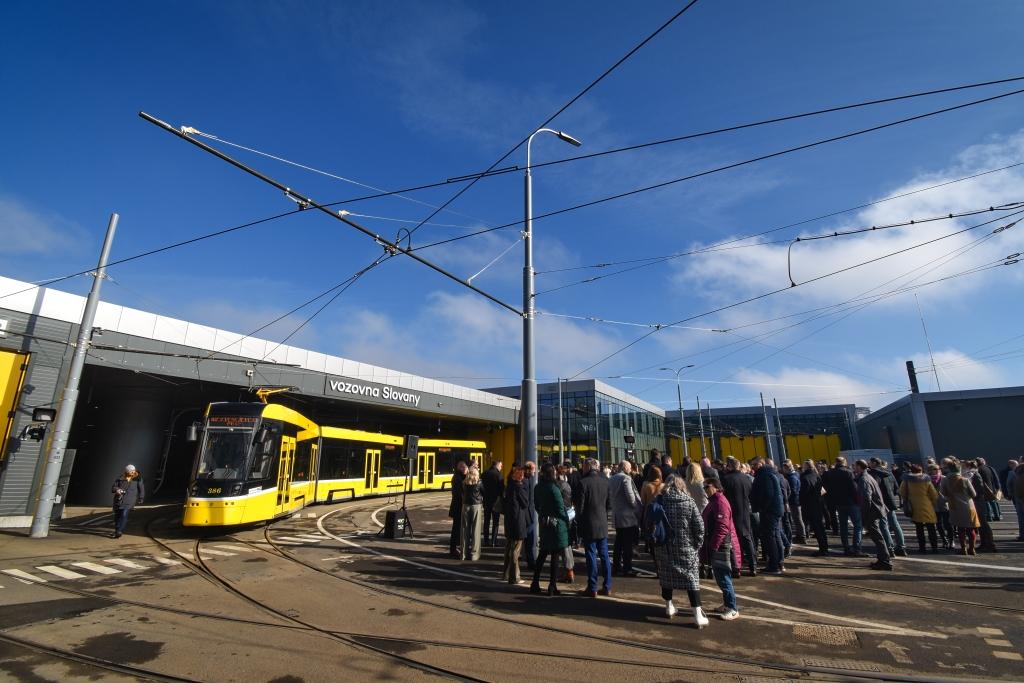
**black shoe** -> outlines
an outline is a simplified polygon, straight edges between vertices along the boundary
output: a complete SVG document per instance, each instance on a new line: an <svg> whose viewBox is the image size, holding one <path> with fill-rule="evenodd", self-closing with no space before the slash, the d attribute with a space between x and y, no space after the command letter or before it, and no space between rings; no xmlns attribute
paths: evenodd
<svg viewBox="0 0 1024 683"><path fill-rule="evenodd" d="M598 595L603 596L610 596L612 595L611 591L612 590L607 587L602 587L597 593Z"/></svg>
<svg viewBox="0 0 1024 683"><path fill-rule="evenodd" d="M733 569L731 573L732 580L733 579L737 579L741 578L741 571L738 569Z"/></svg>
<svg viewBox="0 0 1024 683"><path fill-rule="evenodd" d="M530 593L533 594L542 594L542 591L538 583L532 583L530 587Z"/></svg>
<svg viewBox="0 0 1024 683"><path fill-rule="evenodd" d="M112 538L117 539L121 537L123 535L119 532L117 532L115 531L111 536Z"/></svg>
<svg viewBox="0 0 1024 683"><path fill-rule="evenodd" d="M557 596L562 594L560 592L554 584L549 584L547 591L547 596Z"/></svg>
<svg viewBox="0 0 1024 683"><path fill-rule="evenodd" d="M627 577L635 577L639 576L639 572L635 570L630 569L622 573L622 576Z"/></svg>
<svg viewBox="0 0 1024 683"><path fill-rule="evenodd" d="M756 577L757 575L757 571L755 567L750 567L748 570L748 576L752 577Z"/></svg>
<svg viewBox="0 0 1024 683"><path fill-rule="evenodd" d="M830 554L829 550L825 549L827 550L819 550L813 553L812 554L813 557L824 557L829 555Z"/></svg>
<svg viewBox="0 0 1024 683"><path fill-rule="evenodd" d="M895 552L895 556L905 557L909 556L905 548L898 548Z"/></svg>
<svg viewBox="0 0 1024 683"><path fill-rule="evenodd" d="M877 561L872 563L869 568L873 570L886 571L892 571L893 569L892 565L887 562Z"/></svg>
<svg viewBox="0 0 1024 683"><path fill-rule="evenodd" d="M593 598L597 596L596 592L588 589L583 589L577 592L580 596L585 597Z"/></svg>

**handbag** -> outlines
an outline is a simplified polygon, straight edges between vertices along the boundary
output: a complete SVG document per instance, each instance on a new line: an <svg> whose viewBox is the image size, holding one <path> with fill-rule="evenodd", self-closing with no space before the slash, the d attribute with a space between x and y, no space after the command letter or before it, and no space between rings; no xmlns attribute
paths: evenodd
<svg viewBox="0 0 1024 683"><path fill-rule="evenodd" d="M717 550L712 552L711 559L711 566L715 569L730 571L732 570L732 557L731 546L728 544L724 544Z"/></svg>

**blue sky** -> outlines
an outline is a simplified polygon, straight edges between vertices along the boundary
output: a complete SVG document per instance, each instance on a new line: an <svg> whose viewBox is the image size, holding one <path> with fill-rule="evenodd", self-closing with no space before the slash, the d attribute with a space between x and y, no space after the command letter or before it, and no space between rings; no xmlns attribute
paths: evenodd
<svg viewBox="0 0 1024 683"><path fill-rule="evenodd" d="M287 210L294 206L278 192L137 118L138 110L377 188L394 189L439 181L485 168L680 8L681 3L573 3L337 2L105 4L9 2L0 9L3 152L0 160L0 274L34 282L94 265L109 212L122 215L114 259ZM743 3L702 0L551 124L583 140L582 154L831 106L1024 74L1014 30L1024 19L1020 3ZM755 403L759 390L783 404L848 401L879 408L906 390L905 360L930 365L913 293L894 293L847 316L777 318L981 268L1024 248L1023 226L979 240L1008 219L846 273L686 323L698 329L664 329L585 373L671 409L676 391L663 367L686 365L684 392L718 406ZM1024 161L1024 95L1018 95L535 222L536 268L549 271L686 251ZM380 247L338 222L308 212L116 267L106 300L246 333L350 276L380 254ZM520 320L408 259L395 258L368 273L291 340L305 347L473 386L515 383L521 374ZM689 256L538 296L538 376L573 376L650 329L787 285L786 244L747 241L739 249ZM1009 84L844 112L538 169L533 173L536 215L828 137L1023 87ZM943 389L1024 384L1020 295L1024 266L992 268L918 288ZM782 239L971 210L1024 199L1022 166L771 234ZM794 278L801 281L996 218L986 215L802 244L793 251ZM474 284L517 306L521 304L521 247L516 227L422 251L422 255L467 278L511 246ZM522 216L522 176L513 173L481 181L414 235L414 246L517 220ZM347 205L358 221L388 237L424 218L462 186L450 186ZM224 150L322 202L367 195L368 189L225 146ZM538 274L539 292L609 272L607 268ZM547 135L534 142L534 163L571 157L578 151ZM314 311L310 306L260 334L281 340ZM83 276L58 286L84 294L90 284ZM502 165L525 163L521 148ZM928 372L919 377L926 391L936 384Z"/></svg>

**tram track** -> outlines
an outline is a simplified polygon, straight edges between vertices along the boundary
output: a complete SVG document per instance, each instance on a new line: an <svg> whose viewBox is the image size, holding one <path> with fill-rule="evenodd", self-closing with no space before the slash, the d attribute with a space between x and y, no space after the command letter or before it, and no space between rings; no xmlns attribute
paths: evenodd
<svg viewBox="0 0 1024 683"><path fill-rule="evenodd" d="M173 683L201 683L194 679L163 673L139 667L119 663L66 649L43 644L35 641L18 637L5 632L0 632L0 642L22 648L36 653L50 656L62 660L93 667L102 671L127 675L146 680Z"/></svg>
<svg viewBox="0 0 1024 683"><path fill-rule="evenodd" d="M351 636L320 627L291 615L247 594L211 568L201 555L202 539L195 539L193 547L193 559L186 556L155 536L151 529L152 519L146 527L146 532L150 539L165 550L180 558L184 565L196 574L252 606L287 622L300 626L309 631L359 650L366 651L411 669L438 677L471 683L488 683L480 679L451 670L422 662L407 656L378 647ZM237 542L245 542L238 539L233 539Z"/></svg>
<svg viewBox="0 0 1024 683"><path fill-rule="evenodd" d="M649 644L638 644L598 635L587 634L583 636L573 631L553 626L538 624L503 615L483 613L386 588L349 576L340 575L307 562L286 551L270 537L270 529L281 520L267 524L264 533L267 544L280 555L309 569L379 594L395 597L418 604L563 635L638 649L647 652L653 651L672 655L711 659L727 664L758 669L757 676L763 678L815 680L809 677L813 674L824 677L817 680L873 681L880 680L918 683L955 680L946 678L889 672L884 673L852 671L836 668L809 666L797 666L780 663L771 663L711 653ZM719 667L709 669L691 666L689 670L741 676L750 676L750 671L724 670ZM336 510L319 517L318 526L323 531L324 519L342 510ZM265 547L249 544L256 548L270 553ZM439 566L437 571L446 571Z"/></svg>

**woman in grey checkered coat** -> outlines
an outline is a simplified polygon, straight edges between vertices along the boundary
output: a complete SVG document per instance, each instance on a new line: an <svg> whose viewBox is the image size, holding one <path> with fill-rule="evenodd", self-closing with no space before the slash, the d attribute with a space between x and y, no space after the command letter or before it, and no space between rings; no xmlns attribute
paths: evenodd
<svg viewBox="0 0 1024 683"><path fill-rule="evenodd" d="M685 489L685 480L681 477L672 477L666 484L659 498L671 528L667 544L654 547L654 555L663 597L666 602L666 614L670 619L677 611L673 603L673 589L685 589L694 612L696 627L701 628L709 623L701 608L699 566L699 551L703 543L704 531L703 520L695 502Z"/></svg>

